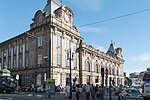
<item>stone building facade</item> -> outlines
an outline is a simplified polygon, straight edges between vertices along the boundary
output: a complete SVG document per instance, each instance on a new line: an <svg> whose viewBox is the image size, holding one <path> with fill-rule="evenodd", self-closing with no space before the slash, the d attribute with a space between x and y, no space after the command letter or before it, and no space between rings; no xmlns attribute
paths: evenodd
<svg viewBox="0 0 150 100"><path fill-rule="evenodd" d="M60 85L64 87L69 80L70 80L69 76L70 72L70 63L67 57L71 57L71 61L72 79L77 78L77 83L85 84L88 82L93 83L97 83L101 84L101 69L102 67L109 70L108 78L107 82L113 81L116 85L124 83L123 72L123 67L124 61L122 55L122 48L114 48L114 43L111 43L107 53L102 52L94 47L83 42L83 38L79 35L81 34L73 23L73 19L74 15L71 9L66 5L62 5L61 3L51 0L47 0L47 4L43 10L39 10L36 12L29 30L15 37L1 43L0 44L0 69L4 68L4 66L8 66L9 70L11 71L13 76L19 75L19 85L22 87L31 85L34 81L38 86L44 83L48 77L50 75L51 78L55 79L55 84ZM71 56L68 54L69 50L71 50ZM50 70L50 74L49 73Z"/></svg>

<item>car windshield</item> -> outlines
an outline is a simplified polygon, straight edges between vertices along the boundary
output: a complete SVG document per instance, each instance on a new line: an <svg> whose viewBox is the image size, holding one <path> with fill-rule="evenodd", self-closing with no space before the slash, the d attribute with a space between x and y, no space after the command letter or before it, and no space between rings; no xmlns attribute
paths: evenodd
<svg viewBox="0 0 150 100"><path fill-rule="evenodd" d="M125 91L131 94L140 94L140 92L138 90L134 89L128 89Z"/></svg>

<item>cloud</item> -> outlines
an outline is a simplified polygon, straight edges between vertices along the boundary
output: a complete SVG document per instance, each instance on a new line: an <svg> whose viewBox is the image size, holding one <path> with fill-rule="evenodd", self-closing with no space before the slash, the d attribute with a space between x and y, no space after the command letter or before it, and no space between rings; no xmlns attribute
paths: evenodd
<svg viewBox="0 0 150 100"><path fill-rule="evenodd" d="M105 28L93 27L83 27L79 29L81 33L82 32L89 32L92 33L90 32L95 33L107 33L109 31Z"/></svg>
<svg viewBox="0 0 150 100"><path fill-rule="evenodd" d="M77 0L73 1L75 0L70 0L71 3L72 1L72 4L76 5L75 6L81 10L87 10L93 11L97 11L102 7L103 1L104 0ZM75 3L73 3L73 2L74 2ZM84 6L84 9L83 8Z"/></svg>
<svg viewBox="0 0 150 100"><path fill-rule="evenodd" d="M140 55L133 57L130 58L131 61L142 62L150 61L150 52L146 53L144 53Z"/></svg>

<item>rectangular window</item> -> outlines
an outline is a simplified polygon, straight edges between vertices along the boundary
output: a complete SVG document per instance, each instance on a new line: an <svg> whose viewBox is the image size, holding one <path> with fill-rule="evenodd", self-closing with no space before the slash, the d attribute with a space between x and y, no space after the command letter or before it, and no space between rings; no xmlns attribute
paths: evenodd
<svg viewBox="0 0 150 100"><path fill-rule="evenodd" d="M70 47L70 40L66 39L66 49L69 49Z"/></svg>
<svg viewBox="0 0 150 100"><path fill-rule="evenodd" d="M19 51L22 52L22 44L20 44L19 47Z"/></svg>
<svg viewBox="0 0 150 100"><path fill-rule="evenodd" d="M119 69L117 69L117 76L119 76Z"/></svg>
<svg viewBox="0 0 150 100"><path fill-rule="evenodd" d="M38 54L38 62L37 63L39 68L41 66L42 62L42 54Z"/></svg>
<svg viewBox="0 0 150 100"><path fill-rule="evenodd" d="M77 61L76 63L77 59L76 61L76 55L74 54L73 60L73 64L74 68L77 68Z"/></svg>
<svg viewBox="0 0 150 100"><path fill-rule="evenodd" d="M60 47L61 45L61 38L58 34L57 36L57 47Z"/></svg>
<svg viewBox="0 0 150 100"><path fill-rule="evenodd" d="M42 46L42 36L40 36L36 39L38 39L38 47Z"/></svg>
<svg viewBox="0 0 150 100"><path fill-rule="evenodd" d="M26 43L26 51L28 51L28 49L29 45L28 47L29 43L27 41Z"/></svg>
<svg viewBox="0 0 150 100"><path fill-rule="evenodd" d="M17 44L17 51L16 56L17 58L16 65L18 69L19 63L19 46Z"/></svg>
<svg viewBox="0 0 150 100"><path fill-rule="evenodd" d="M13 60L14 64L14 68L16 68L16 57L14 57L14 62Z"/></svg>
<svg viewBox="0 0 150 100"><path fill-rule="evenodd" d="M16 54L16 53L17 48L15 44L14 46L14 54Z"/></svg>
<svg viewBox="0 0 150 100"><path fill-rule="evenodd" d="M25 44L23 44L23 52L22 50L23 54L22 52L23 61L22 64L23 62L23 67L25 67Z"/></svg>
<svg viewBox="0 0 150 100"><path fill-rule="evenodd" d="M28 67L29 59L28 54L26 54L26 67Z"/></svg>
<svg viewBox="0 0 150 100"><path fill-rule="evenodd" d="M73 50L76 51L77 47L77 42L74 42L73 45Z"/></svg>
<svg viewBox="0 0 150 100"><path fill-rule="evenodd" d="M19 67L22 68L22 55L20 55L19 58Z"/></svg>
<svg viewBox="0 0 150 100"><path fill-rule="evenodd" d="M90 76L88 74L86 77L86 82L89 83L90 83Z"/></svg>
<svg viewBox="0 0 150 100"><path fill-rule="evenodd" d="M11 68L9 69L13 69L14 65L13 67L13 48L11 48Z"/></svg>
<svg viewBox="0 0 150 100"><path fill-rule="evenodd" d="M9 57L11 54L11 47L9 47Z"/></svg>
<svg viewBox="0 0 150 100"><path fill-rule="evenodd" d="M69 66L69 62L68 55L66 52L66 66Z"/></svg>
<svg viewBox="0 0 150 100"><path fill-rule="evenodd" d="M109 75L111 75L111 68L109 68Z"/></svg>
<svg viewBox="0 0 150 100"><path fill-rule="evenodd" d="M115 71L113 67L112 72L112 74L115 75Z"/></svg>
<svg viewBox="0 0 150 100"><path fill-rule="evenodd" d="M61 58L60 57L60 51L57 51L57 65L60 65Z"/></svg>
<svg viewBox="0 0 150 100"><path fill-rule="evenodd" d="M9 57L8 62L8 69L11 69L11 59Z"/></svg>

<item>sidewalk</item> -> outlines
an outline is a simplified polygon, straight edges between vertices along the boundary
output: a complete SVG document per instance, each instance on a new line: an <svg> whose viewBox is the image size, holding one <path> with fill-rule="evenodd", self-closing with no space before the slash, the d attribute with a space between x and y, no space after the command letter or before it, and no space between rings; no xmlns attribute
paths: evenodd
<svg viewBox="0 0 150 100"><path fill-rule="evenodd" d="M27 96L33 98L34 96L35 100L36 100L36 98L42 100L65 100L65 93L63 92L59 93L55 93L57 94L51 96L51 98L48 97L48 95L40 93L35 93L35 95L32 94L32 92L20 92L16 93L16 94L24 96ZM105 99L103 100L109 100L109 95L107 92L104 97ZM116 100L119 98L113 94L112 95L112 100ZM82 100L86 100L85 94L84 96L81 97L83 97ZM96 99L94 100L98 100L100 99ZM41 98L42 99L40 99L40 98Z"/></svg>

